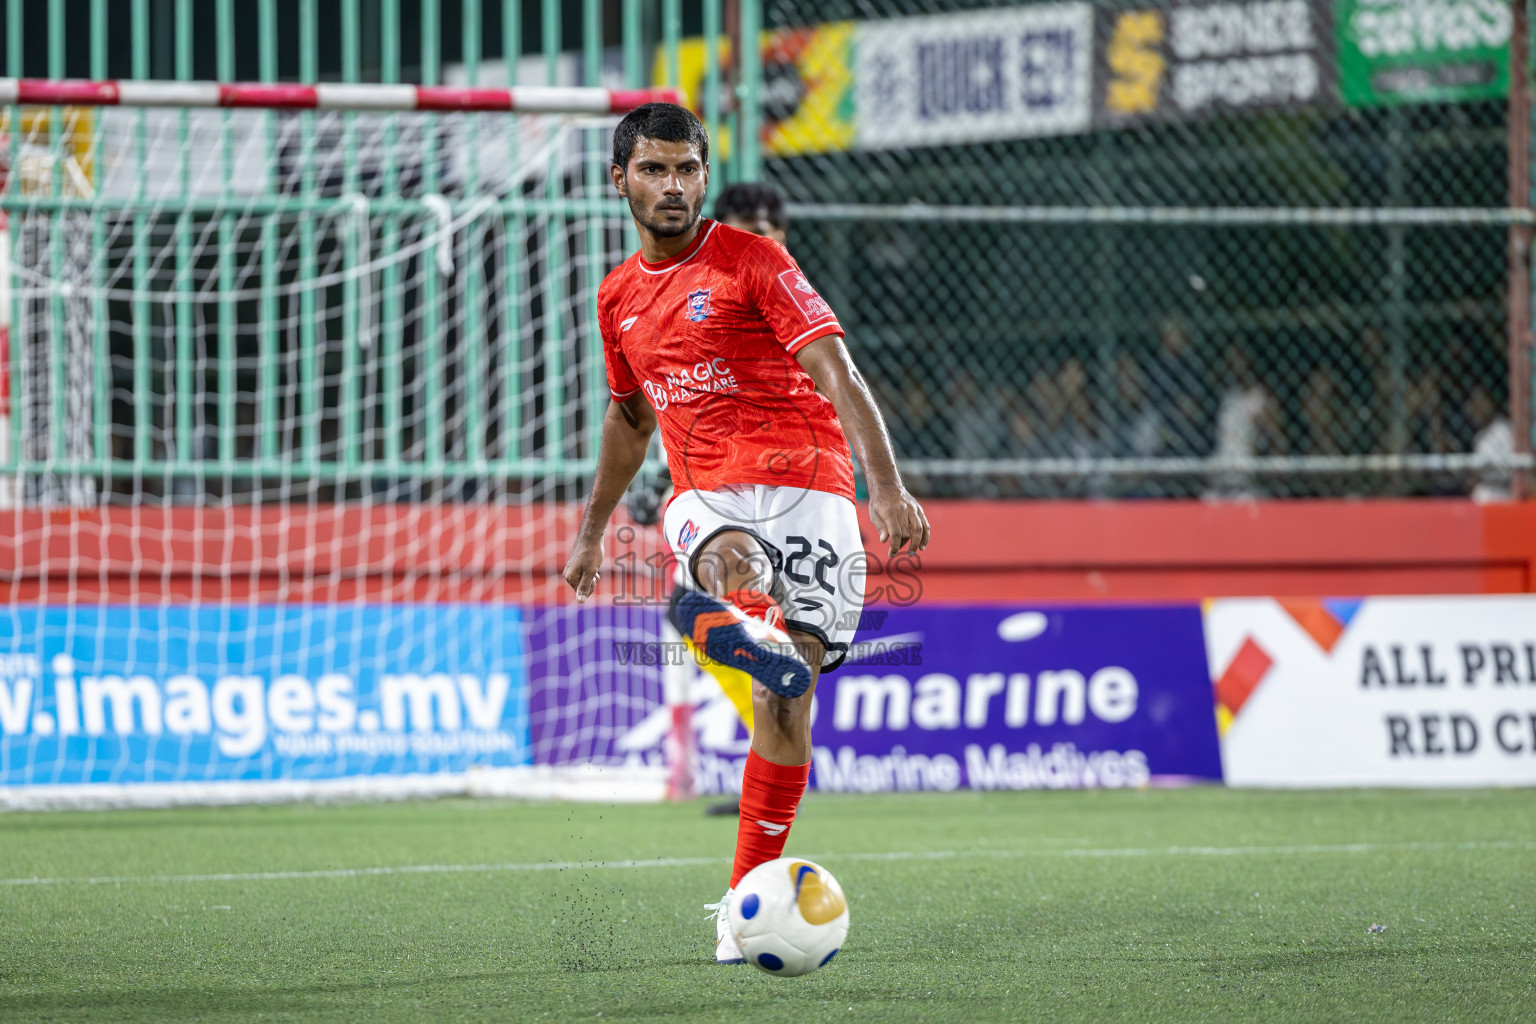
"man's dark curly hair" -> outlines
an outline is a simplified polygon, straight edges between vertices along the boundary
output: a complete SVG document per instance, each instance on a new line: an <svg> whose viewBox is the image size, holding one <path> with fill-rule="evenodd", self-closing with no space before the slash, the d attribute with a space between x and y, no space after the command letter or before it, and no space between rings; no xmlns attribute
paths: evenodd
<svg viewBox="0 0 1536 1024"><path fill-rule="evenodd" d="M625 116L615 129L613 138L612 163L626 171L637 140L643 138L660 141L689 143L699 148L702 161L707 164L709 144L708 132L700 120L689 109L670 103L653 102L642 105Z"/></svg>
<svg viewBox="0 0 1536 1024"><path fill-rule="evenodd" d="M731 218L754 221L762 214L775 229L787 230L787 221L784 198L772 185L752 182L732 184L719 195L714 208L714 220L721 221Z"/></svg>

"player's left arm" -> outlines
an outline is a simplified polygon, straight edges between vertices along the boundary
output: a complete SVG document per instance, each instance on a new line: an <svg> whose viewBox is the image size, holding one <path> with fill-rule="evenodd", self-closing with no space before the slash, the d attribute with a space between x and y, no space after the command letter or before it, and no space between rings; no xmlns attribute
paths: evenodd
<svg viewBox="0 0 1536 1024"><path fill-rule="evenodd" d="M831 402L865 474L869 490L869 515L883 542L889 542L892 557L906 545L912 553L923 550L928 544L931 529L923 509L902 484L888 431L866 383L852 361L839 333L818 338L796 351L795 356L814 381L819 392Z"/></svg>

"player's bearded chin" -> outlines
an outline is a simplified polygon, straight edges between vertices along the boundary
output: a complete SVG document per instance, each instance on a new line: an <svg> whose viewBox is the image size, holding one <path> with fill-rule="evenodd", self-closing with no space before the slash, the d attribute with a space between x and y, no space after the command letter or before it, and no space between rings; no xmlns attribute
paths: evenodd
<svg viewBox="0 0 1536 1024"><path fill-rule="evenodd" d="M650 208L649 217L638 208L633 193L629 197L629 204L635 219L654 235L658 237L675 237L686 233L699 220L704 200L702 195L691 205L679 199L667 199L659 201ZM667 221L662 219L661 214L663 210L681 210L687 213L686 218L680 221Z"/></svg>

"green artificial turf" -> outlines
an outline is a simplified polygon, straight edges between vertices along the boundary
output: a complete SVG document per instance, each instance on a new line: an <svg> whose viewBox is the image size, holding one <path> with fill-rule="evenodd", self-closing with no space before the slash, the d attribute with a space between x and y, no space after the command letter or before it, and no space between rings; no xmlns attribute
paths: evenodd
<svg viewBox="0 0 1536 1024"><path fill-rule="evenodd" d="M700 804L612 807L474 801L7 815L0 826L0 1021L630 1021L807 1022L1205 1020L1530 1020L1536 1017L1536 794L1526 791L1422 792L1258 792L1202 790L808 797L787 852L823 859L849 895L853 928L838 959L801 980L713 965L713 928L701 906L722 892L735 820L704 817ZM662 865L529 868L533 864L656 860ZM416 866L422 871L321 875L336 869Z"/></svg>

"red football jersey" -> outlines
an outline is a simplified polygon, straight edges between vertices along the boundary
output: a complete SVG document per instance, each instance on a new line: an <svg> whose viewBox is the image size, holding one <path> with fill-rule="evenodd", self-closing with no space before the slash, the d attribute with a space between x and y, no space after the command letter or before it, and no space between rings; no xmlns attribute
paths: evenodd
<svg viewBox="0 0 1536 1024"><path fill-rule="evenodd" d="M605 278L597 299L610 393L619 402L643 389L658 418L676 491L711 490L730 484L771 484L819 490L855 497L850 450L831 402L819 394L794 354L815 339L844 333L831 307L817 294L783 246L775 241L705 219L694 242L677 255L653 265L636 253Z"/></svg>

